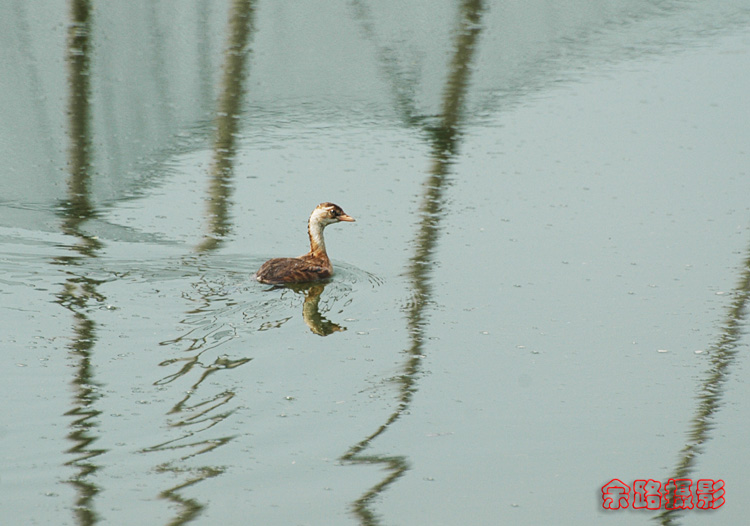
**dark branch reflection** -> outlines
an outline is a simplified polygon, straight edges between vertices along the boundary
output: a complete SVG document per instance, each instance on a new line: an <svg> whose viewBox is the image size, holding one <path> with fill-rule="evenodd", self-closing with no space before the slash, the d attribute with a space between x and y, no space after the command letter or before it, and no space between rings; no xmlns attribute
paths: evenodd
<svg viewBox="0 0 750 526"><path fill-rule="evenodd" d="M177 464L207 453L230 442L234 436L223 436L198 439L198 437L211 428L227 420L235 411L227 406L236 394L229 389L196 403L190 403L193 395L210 375L220 370L237 368L251 360L247 359L231 361L221 357L213 364L204 367L204 372L185 395L169 412L172 417L169 422L169 427L185 430L178 438L160 443L143 450L144 453L163 451L184 452L178 459L166 462L156 467L158 473L172 473L188 480L162 491L158 496L179 505L179 512L168 524L173 525L185 524L198 516L204 508L204 504L195 499L188 498L182 495L181 490L210 478L216 477L224 472L224 468L219 466L184 467ZM174 376L170 381L180 376Z"/></svg>
<svg viewBox="0 0 750 526"><path fill-rule="evenodd" d="M74 508L78 524L94 525L100 518L94 509L94 499L101 489L94 481L94 475L100 466L93 461L106 450L91 447L98 438L95 433L100 412L94 405L100 397L92 366L93 351L96 340L96 324L89 316L90 303L105 300L96 288L102 283L87 276L86 272L77 268L85 259L95 257L101 245L98 239L83 232L82 225L97 215L90 198L91 171L90 86L90 64L91 4L85 0L73 0L70 5L71 19L67 41L68 103L69 168L67 198L59 208L62 232L76 241L69 247L75 254L56 258L55 263L65 267L67 276L61 292L56 295L57 303L72 314L74 321L72 342L69 346L70 354L75 361L75 375L72 382L74 395L73 407L64 414L73 418L67 438L74 444L66 452L75 457L65 464L75 468L78 472L68 481L76 488L77 496Z"/></svg>
<svg viewBox="0 0 750 526"><path fill-rule="evenodd" d="M451 166L458 152L461 120L477 43L481 30L483 7L481 0L465 0L460 7L460 20L456 35L455 46L443 95L441 113L436 124L427 129L432 148L430 175L424 183L425 190L419 212L420 220L415 242L415 253L410 260L408 272L412 288L412 297L406 307L410 345L406 350L408 357L402 372L397 379L399 394L397 407L383 424L371 434L351 448L340 459L347 463L382 465L386 470L387 475L352 504L352 509L363 525L375 525L380 521L371 508L372 500L382 493L409 468L408 460L402 456L367 455L363 453L379 435L383 433L407 411L412 401L423 356L427 324L427 308L432 299L431 275L434 254L440 233L440 222L444 214L444 194ZM399 106L403 109L413 105L407 103L399 96ZM408 118L406 122L419 122L417 118Z"/></svg>
<svg viewBox="0 0 750 526"><path fill-rule="evenodd" d="M228 46L225 52L225 59L215 121L216 133L214 141L212 166L210 170L208 207L206 212L208 220L208 230L205 238L196 250L202 252L213 250L217 248L230 231L229 211L236 150L236 137L238 133L245 91L245 83L248 76L247 64L251 51L249 47L250 38L254 30L254 2L250 0L234 0L229 21Z"/></svg>
<svg viewBox="0 0 750 526"><path fill-rule="evenodd" d="M230 370L250 362L251 358L231 359L225 356L217 356L211 364L203 363L202 356L221 343L211 340L211 331L215 324L205 323L213 302L218 297L210 286L202 296L202 306L188 313L199 320L200 334L189 333L161 345L188 343L187 353L191 356L163 361L160 366L170 366L181 363L179 370L157 381L155 385L167 385L197 370L203 372L186 393L169 411L169 426L180 433L180 437L146 448L144 452L166 451L185 452L178 458L157 466L157 472L168 472L186 480L161 492L159 496L178 505L178 512L169 524L185 524L200 515L205 505L197 500L185 497L181 490L222 474L224 468L217 466L184 467L184 463L224 445L232 440L233 436L224 436L203 438L208 430L228 419L235 412L229 406L236 393L228 390L193 401L204 381L218 371ZM250 53L249 42L254 29L255 2L248 0L236 0L232 3L228 24L228 41L224 56L223 72L215 119L215 136L213 146L213 159L209 175L209 181L206 236L195 250L200 253L207 253L218 248L231 229L229 209L232 187L237 136L248 74L247 69Z"/></svg>
<svg viewBox="0 0 750 526"><path fill-rule="evenodd" d="M710 369L700 388L696 413L691 423L688 439L680 454L677 466L670 478L675 479L688 478L693 471L697 457L702 453L704 444L709 440L715 414L719 411L724 390L724 385L731 371L731 367L734 363L743 334L742 328L746 321L750 296L750 249L744 262L741 277L733 295L734 299L731 305L718 342L710 351ZM655 518L665 526L677 525L682 510L665 510ZM673 503L668 500L667 507Z"/></svg>

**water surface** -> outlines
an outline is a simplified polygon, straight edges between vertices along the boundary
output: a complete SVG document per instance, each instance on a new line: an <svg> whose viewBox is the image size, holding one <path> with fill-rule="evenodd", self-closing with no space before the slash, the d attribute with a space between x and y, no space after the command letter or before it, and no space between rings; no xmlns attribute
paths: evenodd
<svg viewBox="0 0 750 526"><path fill-rule="evenodd" d="M0 9L0 189L0 320L3 461L0 521L4 524L129 524L136 514L144 524L614 524L740 524L744 515L748 388L745 373L750 262L747 65L750 48L749 2L527 2L515 6L501 1L381 2L147 2L112 5L80 1L4 4ZM718 510L674 513L601 509L601 486L611 480L724 479L727 503ZM326 229L327 245L337 271L332 281L311 287L273 288L255 282L251 275L266 258L305 253L307 215L321 201L334 201L358 220Z"/></svg>

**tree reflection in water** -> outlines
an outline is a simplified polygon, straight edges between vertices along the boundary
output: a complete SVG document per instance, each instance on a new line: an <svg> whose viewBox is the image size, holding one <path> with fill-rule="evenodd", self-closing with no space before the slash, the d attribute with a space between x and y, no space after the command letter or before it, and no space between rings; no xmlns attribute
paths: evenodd
<svg viewBox="0 0 750 526"><path fill-rule="evenodd" d="M78 524L83 525L95 524L100 518L94 507L94 499L101 490L93 478L100 467L94 459L107 451L91 447L100 438L96 433L100 411L96 408L100 387L94 377L92 362L96 340L96 325L89 313L92 302L98 305L106 299L97 290L101 282L89 277L86 271L79 268L85 260L96 257L103 244L95 237L87 234L81 229L85 223L97 216L90 194L91 177L90 74L92 18L90 1L76 0L71 3L70 14L71 18L67 42L68 92L68 132L69 137L67 199L59 208L62 232L75 241L70 246L73 255L56 258L54 262L64 268L66 276L62 291L56 295L56 302L71 313L74 321L72 342L69 346L70 354L75 361L75 375L72 382L74 393L73 407L64 414L73 418L68 438L74 445L66 452L75 456L66 465L76 468L77 473L68 480L76 488L77 498L74 507Z"/></svg>
<svg viewBox="0 0 750 526"><path fill-rule="evenodd" d="M434 252L440 232L440 222L444 215L444 193L451 167L458 153L461 119L477 43L482 27L483 4L481 0L464 0L460 6L460 14L452 58L443 92L441 112L432 126L426 119L418 118L400 80L396 78L391 79L397 103L407 126L420 125L424 127L431 144L430 175L424 183L425 190L419 212L420 221L415 243L415 252L410 261L408 272L412 288L411 298L406 306L407 322L410 344L406 351L408 356L401 373L396 380L399 392L397 406L384 423L371 434L350 448L341 458L344 463L382 465L387 469L385 477L356 500L351 508L363 525L374 525L380 522L378 516L371 508L371 502L406 472L409 466L406 456L388 456L364 453L376 438L382 434L408 410L416 389L416 382L425 348L427 321L427 307L431 301L432 291L430 283ZM368 34L367 11L361 2L357 2L357 14ZM390 76L394 71L385 67L385 75Z"/></svg>
<svg viewBox="0 0 750 526"><path fill-rule="evenodd" d="M182 361L180 370L157 381L155 385L166 385L189 374L197 367L204 371L184 397L176 403L168 414L170 428L181 431L181 436L147 448L142 452L170 451L187 452L174 459L160 464L156 471L172 473L185 481L162 491L159 496L177 504L180 508L170 524L184 524L196 518L205 505L197 500L184 497L181 490L223 473L223 468L218 466L185 467L186 461L209 452L232 441L233 436L203 437L208 430L228 419L235 411L227 407L235 395L235 391L228 390L193 401L204 381L217 371L230 370L250 362L251 358L232 359L221 355L210 364L203 364L201 358L204 353L215 346L209 342L208 334L191 341L186 352L192 353L188 357L164 361L160 365L169 366ZM251 0L233 0L228 23L228 41L224 56L223 72L216 112L213 160L209 175L207 231L203 241L196 247L196 253L205 254L217 249L230 230L229 211L235 156L235 139L238 132L250 55L249 43L254 32L255 3ZM203 311L194 311L199 317L210 310L211 302L217 297L209 292L203 298ZM190 340L187 334L162 345Z"/></svg>

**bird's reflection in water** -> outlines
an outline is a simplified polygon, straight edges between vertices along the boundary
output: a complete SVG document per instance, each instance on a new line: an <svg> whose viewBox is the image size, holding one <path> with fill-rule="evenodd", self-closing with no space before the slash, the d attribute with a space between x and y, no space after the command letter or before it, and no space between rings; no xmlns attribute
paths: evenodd
<svg viewBox="0 0 750 526"><path fill-rule="evenodd" d="M289 289L298 294L304 294L304 300L302 312L303 320L313 333L322 336L327 336L335 332L345 331L347 328L342 326L327 319L321 312L320 302L322 293L330 283L330 280L325 282L321 282L287 285L283 286L283 288ZM335 302L339 298L333 297L331 302ZM331 308L324 308L325 313Z"/></svg>

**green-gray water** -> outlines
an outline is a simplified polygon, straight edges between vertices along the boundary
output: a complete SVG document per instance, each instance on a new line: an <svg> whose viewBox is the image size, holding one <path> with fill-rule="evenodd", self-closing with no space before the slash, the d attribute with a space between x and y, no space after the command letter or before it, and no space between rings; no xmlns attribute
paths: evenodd
<svg viewBox="0 0 750 526"><path fill-rule="evenodd" d="M108 2L4 2L0 8L0 191L0 524L286 525L741 524L745 519L750 390L746 372L750 283L750 102L750 1L505 2L498 0L418 2L153 1ZM334 201L358 220L326 229L327 246L337 271L333 280L318 286L276 289L256 283L251 275L266 258L305 253L307 216L322 201ZM613 480L722 479L727 503L713 511L603 510L601 487Z"/></svg>

